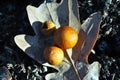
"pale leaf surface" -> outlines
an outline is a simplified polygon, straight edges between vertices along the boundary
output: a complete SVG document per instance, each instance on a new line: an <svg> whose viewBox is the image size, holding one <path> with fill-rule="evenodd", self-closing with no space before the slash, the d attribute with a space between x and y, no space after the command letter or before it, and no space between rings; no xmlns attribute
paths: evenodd
<svg viewBox="0 0 120 80"><path fill-rule="evenodd" d="M83 26L81 26L85 33L86 33L86 37L84 41L83 46L81 49L79 58L80 62L82 60L86 62L89 60L87 60L89 55L97 40L100 28L101 18L101 13L100 12L96 12L96 13L91 14L87 19L82 25Z"/></svg>
<svg viewBox="0 0 120 80"><path fill-rule="evenodd" d="M91 14L85 21L81 26L81 30L79 32L79 40L77 44L73 49L73 58L76 62L78 59L78 57L80 61L84 61L87 62L87 57L88 59L89 54L91 51L91 50L93 47L97 39L99 32L101 20L101 14L98 12Z"/></svg>

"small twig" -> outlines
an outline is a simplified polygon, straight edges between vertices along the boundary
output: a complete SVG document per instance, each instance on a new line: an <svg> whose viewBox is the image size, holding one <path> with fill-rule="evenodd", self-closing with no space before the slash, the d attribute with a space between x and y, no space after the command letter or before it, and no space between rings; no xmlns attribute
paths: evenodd
<svg viewBox="0 0 120 80"><path fill-rule="evenodd" d="M113 80L114 80L115 76L115 74L113 74L112 79Z"/></svg>
<svg viewBox="0 0 120 80"><path fill-rule="evenodd" d="M73 60L72 59L69 55L67 51L65 49L65 51L67 58L71 64L74 70L76 75L77 75L78 80L81 80L77 69L75 65L74 64Z"/></svg>

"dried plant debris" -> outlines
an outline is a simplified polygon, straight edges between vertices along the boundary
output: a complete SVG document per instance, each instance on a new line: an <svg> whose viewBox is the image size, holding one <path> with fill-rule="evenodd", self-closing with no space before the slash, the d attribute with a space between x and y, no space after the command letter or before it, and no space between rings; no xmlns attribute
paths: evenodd
<svg viewBox="0 0 120 80"><path fill-rule="evenodd" d="M88 64L87 61L88 55L89 57L90 52L94 45L97 39L99 28L99 27L101 20L101 16L100 12L93 13L93 14L89 16L82 26L80 24L79 14L78 9L77 2L74 0L61 0L59 3L55 1L48 1L46 0L37 8L31 5L27 6L28 18L29 16L30 23L35 32L35 36L25 35L26 34L18 35L15 38L15 40L16 44L28 55L44 66L47 66L52 67L52 68L57 70L58 71L57 73L55 72L47 74L45 77L46 80L54 79L55 80L62 79L60 78L67 80L73 80L73 78L73 77L68 77L72 75L76 76L74 79L78 79L77 78L79 74L80 77L79 80L84 78L86 80L86 79L90 80L92 78L96 80L98 80L99 76L100 68L100 64L97 62L92 64ZM79 41L75 48L67 50L68 55L69 59L67 59L65 58L61 64L57 66L54 66L47 63L42 56L44 48L46 47L54 44L52 36L46 37L45 37L41 34L39 30L42 25L43 21L44 22L48 20L52 20L55 24L55 25L58 29L60 26L67 25L71 26L79 33ZM71 63L73 66L75 71L78 71L78 74L77 77L75 74L70 64ZM82 66L81 68L78 67L78 68L74 67L79 63L83 63L79 66ZM82 40L80 37L83 36ZM97 73L97 75L95 75L93 74ZM66 11L64 14L64 10ZM77 57L74 55L78 55ZM84 67L83 67L82 65L84 65ZM93 69L97 68L96 69L96 70ZM72 58L73 56L73 60ZM69 62L70 60L70 63ZM78 69L79 68L79 71ZM77 72L76 73L77 75Z"/></svg>
<svg viewBox="0 0 120 80"><path fill-rule="evenodd" d="M9 71L6 67L2 66L4 67L0 67L0 80L12 80L12 77Z"/></svg>

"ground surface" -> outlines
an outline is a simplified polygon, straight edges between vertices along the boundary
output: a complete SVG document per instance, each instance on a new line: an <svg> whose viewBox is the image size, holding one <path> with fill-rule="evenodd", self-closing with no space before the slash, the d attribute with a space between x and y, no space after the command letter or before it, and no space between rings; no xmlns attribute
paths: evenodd
<svg viewBox="0 0 120 80"><path fill-rule="evenodd" d="M0 66L7 66L10 71L14 80L31 80L35 79L39 80L42 78L38 75L44 76L46 73L43 66L39 66L39 64L30 58L19 49L14 42L14 36L18 34L28 34L32 35L34 34L27 17L26 6L29 4L33 5L37 7L41 2L41 0L32 0L26 1L8 0L9 1L0 0ZM104 11L106 11L108 14L109 15L105 18L103 18L100 31L98 40L94 48L96 54L91 54L89 57L89 62L98 61L102 64L102 67L100 75L100 80L120 80L120 55L119 57L120 49L120 1L118 0L114 0L111 2L112 3L107 5L104 3L111 0L104 1L106 0L79 0L80 10L81 22L83 21L92 13L99 10ZM42 72L38 74L35 73L38 72L34 70L39 68L41 68Z"/></svg>

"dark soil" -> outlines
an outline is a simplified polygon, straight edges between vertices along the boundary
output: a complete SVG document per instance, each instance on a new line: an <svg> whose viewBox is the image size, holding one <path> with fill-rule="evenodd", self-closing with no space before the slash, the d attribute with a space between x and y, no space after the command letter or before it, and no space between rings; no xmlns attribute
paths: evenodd
<svg viewBox="0 0 120 80"><path fill-rule="evenodd" d="M13 0L0 0L0 45L0 66L6 66L9 70L12 75L13 79L11 80L42 80L44 79L44 75L48 72L54 71L55 70L46 71L45 67L40 65L35 61L26 55L23 51L18 48L14 41L14 36L18 34L27 34L34 35L32 27L31 27L28 19L26 10L26 6L30 4L35 6L38 7L43 0L28 0L23 1ZM81 23L92 13L96 11L98 11L107 12L108 16L103 18L100 31L98 40L94 48L94 49L96 53L95 54L91 53L89 57L89 62L92 63L93 61L97 61L101 63L103 65L102 66L100 74L100 80L120 80L120 54L119 56L120 50L120 1L118 0L112 0L113 1L109 4L107 4L108 1L112 1L110 0L79 0L80 10ZM35 73L38 72L37 74Z"/></svg>

